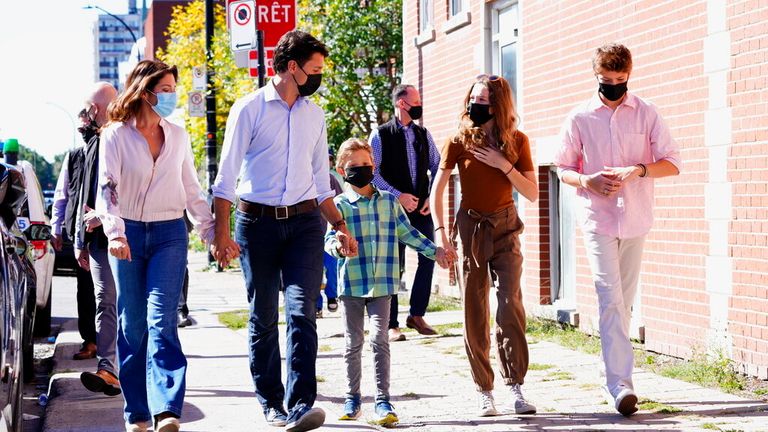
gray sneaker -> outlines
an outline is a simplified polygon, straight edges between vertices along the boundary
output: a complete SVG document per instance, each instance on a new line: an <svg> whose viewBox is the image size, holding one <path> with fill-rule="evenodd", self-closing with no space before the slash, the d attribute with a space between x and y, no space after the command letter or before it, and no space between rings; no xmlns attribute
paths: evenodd
<svg viewBox="0 0 768 432"><path fill-rule="evenodd" d="M479 391L478 394L479 409L478 414L481 417L495 416L499 414L496 408L493 395L491 391Z"/></svg>
<svg viewBox="0 0 768 432"><path fill-rule="evenodd" d="M513 406L516 414L535 414L537 410L535 406L526 401L522 393L520 384L514 384L509 386L511 392L514 400Z"/></svg>

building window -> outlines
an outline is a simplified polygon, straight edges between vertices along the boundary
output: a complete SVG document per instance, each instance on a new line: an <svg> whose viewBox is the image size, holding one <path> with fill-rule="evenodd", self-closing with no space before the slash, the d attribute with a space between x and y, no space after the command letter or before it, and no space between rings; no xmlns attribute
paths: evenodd
<svg viewBox="0 0 768 432"><path fill-rule="evenodd" d="M419 0L419 29L420 33L427 31L433 27L433 0Z"/></svg>
<svg viewBox="0 0 768 432"><path fill-rule="evenodd" d="M464 0L448 0L448 4L449 18L453 17L464 11Z"/></svg>
<svg viewBox="0 0 768 432"><path fill-rule="evenodd" d="M492 29L492 40L491 55L493 62L493 70L498 74L502 75L510 84L517 100L518 63L519 33L519 6L516 2L507 6L505 2L502 7L493 10Z"/></svg>

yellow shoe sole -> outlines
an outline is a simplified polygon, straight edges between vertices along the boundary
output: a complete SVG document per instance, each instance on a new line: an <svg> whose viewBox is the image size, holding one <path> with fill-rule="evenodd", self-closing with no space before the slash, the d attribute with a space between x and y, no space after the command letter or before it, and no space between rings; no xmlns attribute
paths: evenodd
<svg viewBox="0 0 768 432"><path fill-rule="evenodd" d="M381 426L388 427L392 427L396 426L399 421L399 420L396 414L392 413L389 413L384 417L376 420L375 423Z"/></svg>

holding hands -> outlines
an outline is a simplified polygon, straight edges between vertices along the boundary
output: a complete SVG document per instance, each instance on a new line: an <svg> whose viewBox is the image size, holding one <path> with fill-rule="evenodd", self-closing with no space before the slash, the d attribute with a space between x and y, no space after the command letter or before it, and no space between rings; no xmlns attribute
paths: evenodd
<svg viewBox="0 0 768 432"><path fill-rule="evenodd" d="M215 236L213 241L211 242L210 249L212 255L219 265L223 268L227 267L232 260L239 258L240 254L240 249L238 244L228 235L223 235Z"/></svg>
<svg viewBox="0 0 768 432"><path fill-rule="evenodd" d="M436 251L436 256L435 260L441 268L448 269L455 262L457 258L455 249L450 245L445 248L443 247L438 247Z"/></svg>

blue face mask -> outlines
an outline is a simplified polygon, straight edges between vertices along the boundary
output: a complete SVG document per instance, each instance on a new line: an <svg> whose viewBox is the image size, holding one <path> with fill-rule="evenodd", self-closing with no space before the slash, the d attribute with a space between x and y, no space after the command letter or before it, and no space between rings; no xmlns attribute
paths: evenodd
<svg viewBox="0 0 768 432"><path fill-rule="evenodd" d="M150 104L151 107L159 116L164 118L170 115L175 109L177 102L177 94L174 92L167 92L155 93L148 91L157 97L157 104L153 106Z"/></svg>

